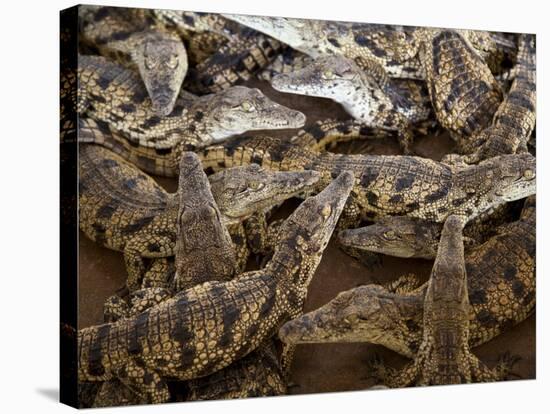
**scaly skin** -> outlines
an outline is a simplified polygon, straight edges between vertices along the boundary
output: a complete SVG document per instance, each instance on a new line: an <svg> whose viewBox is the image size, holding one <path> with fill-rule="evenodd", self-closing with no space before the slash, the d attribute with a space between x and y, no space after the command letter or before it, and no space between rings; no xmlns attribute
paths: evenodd
<svg viewBox="0 0 550 414"><path fill-rule="evenodd" d="M411 153L410 146L412 142L411 123L426 120L430 113L430 106L429 97L420 86L409 81L408 88L395 82L386 81L383 86L366 71L362 69L354 62L339 55L316 58L314 62L302 69L289 74L282 74L275 77L272 82L273 88L280 91L332 99L341 104L351 116L370 127L396 131L400 132L400 143L406 153Z"/></svg>
<svg viewBox="0 0 550 414"><path fill-rule="evenodd" d="M427 79L418 55L418 48L422 41L416 32L424 30L423 28L374 24L354 23L258 16L224 15L228 18L263 32L289 45L294 49L314 58L326 55L341 55L353 60L363 69L371 69L378 68L381 80L388 76L412 79ZM511 41L500 34L469 30L459 31L467 38L478 54L497 71L501 62L515 55L515 47Z"/></svg>
<svg viewBox="0 0 550 414"><path fill-rule="evenodd" d="M230 282L209 282L189 289L133 318L122 319L114 323L85 328L78 332L79 381L105 381L115 376L136 388L152 403L168 401L169 393L163 377L182 380L187 380L214 373L248 354L277 332L283 323L301 313L308 285L320 261L353 184L352 174L343 173L317 196L306 199L287 220L284 226L285 237L276 248L273 258L264 270L244 273Z"/></svg>
<svg viewBox="0 0 550 414"><path fill-rule="evenodd" d="M381 78L387 77L386 73L395 77L416 78L421 80L422 74L419 63L415 57L416 51L411 48L411 42L415 41L412 35L415 28L369 24L337 22L276 17L233 15L223 15L228 18L263 32L287 44L293 48L314 58L326 55L337 54L353 60L363 69L369 69L378 68Z"/></svg>
<svg viewBox="0 0 550 414"><path fill-rule="evenodd" d="M190 12L167 10L154 10L156 17L167 26L175 29L185 38L194 38L189 33L201 35L201 40L208 34L207 41L217 43L220 47L189 71L185 84L186 88L193 92L202 94L222 91L239 82L248 80L272 61L283 48L280 42L270 37L234 22L218 14Z"/></svg>
<svg viewBox="0 0 550 414"><path fill-rule="evenodd" d="M128 272L128 287L132 290L138 289L145 270L142 257L154 258L174 256L179 205L178 193L168 194L151 178L107 149L94 145L80 145L79 203L80 229L91 239L109 248L123 252ZM214 195L225 225L237 226L250 215L267 210L281 202L306 190L318 180L318 174L314 172L282 172L274 174L263 170L257 166L250 166L245 168L229 169L212 176L210 181ZM246 261L246 257L239 260Z"/></svg>
<svg viewBox="0 0 550 414"><path fill-rule="evenodd" d="M198 152L205 168L210 166L212 170L255 162L268 169L280 171L289 170L313 170L321 173L321 183L328 182L341 171L352 171L355 176L355 186L346 209L346 223L342 227L356 227L361 219L370 219L392 215L404 215L442 223L450 214L464 215L468 220L502 203L522 198L535 193L535 158L528 154L520 154L497 157L473 166L452 166L420 157L318 153L296 145L289 141L272 137L261 136L252 138L232 138L222 144L210 146Z"/></svg>
<svg viewBox="0 0 550 414"><path fill-rule="evenodd" d="M534 130L536 119L536 48L534 35L521 35L516 67L515 68L516 75L508 93L494 116L492 124L473 138L473 153L464 159L469 163L476 163L481 160L503 154L512 154L518 152L527 151L527 144Z"/></svg>
<svg viewBox="0 0 550 414"><path fill-rule="evenodd" d="M137 145L115 131L107 123L88 118L78 117L78 141L84 143L93 143L104 146L149 174L168 177L177 177L179 171L177 167L182 151L198 151L202 145L192 145L188 143L183 143L175 148L159 150ZM385 138L393 136L391 132L371 128L363 125L359 122L351 120L345 121L340 121L329 119L305 127L288 140L298 148L303 147L306 154L309 149L320 151L328 149L339 143L357 139L371 140ZM215 170L220 170L218 165Z"/></svg>
<svg viewBox="0 0 550 414"><path fill-rule="evenodd" d="M465 259L465 267L468 277L468 294L471 307L469 321L469 346L473 347L483 344L526 318L534 309L535 299L536 212L535 195L527 198L520 220L500 226L496 235L483 244L469 251ZM422 337L424 299L426 292L426 285L406 294L393 293L378 285L366 285L342 293L322 307L284 325L280 332L281 339L288 343L368 342L385 346L401 354L411 358L418 352Z"/></svg>
<svg viewBox="0 0 550 414"><path fill-rule="evenodd" d="M371 225L359 228L346 230L339 233L338 239L344 250L373 252L383 254L405 258L417 258L434 259L436 256L442 228L442 224L404 216L394 216L383 218ZM488 235L492 235L495 229L509 220L515 209L514 203L506 203L494 209L481 214L466 225L464 231L465 241L474 244L486 241Z"/></svg>
<svg viewBox="0 0 550 414"><path fill-rule="evenodd" d="M256 76L261 80L271 82L276 75L283 74L288 74L304 68L313 62L313 58L294 49L290 48L286 48L276 57L270 65L269 65L261 72Z"/></svg>
<svg viewBox="0 0 550 414"><path fill-rule="evenodd" d="M207 377L190 380L186 383L191 390L187 401L230 399L282 395L286 394L287 390L282 371L273 343L260 346L257 350L251 353L227 367Z"/></svg>
<svg viewBox="0 0 550 414"><path fill-rule="evenodd" d="M424 28L416 30L415 34L419 47L419 57L426 75L426 80L431 99L437 119L443 127L450 131L452 136L462 145L468 144L471 136L486 128L490 123L502 99L502 93L499 85L487 65L475 50L465 33L460 31L433 29Z"/></svg>
<svg viewBox="0 0 550 414"><path fill-rule="evenodd" d="M190 105L188 100L177 103L171 114L166 117L158 117L154 112L138 77L132 72L117 64L97 56L80 56L78 73L79 97L77 112L81 115L86 114L95 119L106 122L126 137L135 145L150 147L167 156L172 152L183 152L181 145L203 146L248 131L263 129L297 128L304 125L305 117L302 113L289 109L270 100L257 89L236 86L219 93L195 99ZM179 164L179 157L172 159L175 168Z"/></svg>
<svg viewBox="0 0 550 414"><path fill-rule="evenodd" d="M165 116L171 114L188 68L187 56L185 47L177 33L166 29L156 24L151 14L146 9L131 9L95 6L80 6L79 11L83 37L84 41L98 48L102 54L110 56L123 56L132 66L137 67L152 102L153 109L158 116Z"/></svg>

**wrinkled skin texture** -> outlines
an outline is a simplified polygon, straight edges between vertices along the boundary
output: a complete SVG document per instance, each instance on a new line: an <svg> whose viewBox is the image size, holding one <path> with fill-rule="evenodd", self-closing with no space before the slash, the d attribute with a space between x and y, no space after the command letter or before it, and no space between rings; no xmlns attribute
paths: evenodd
<svg viewBox="0 0 550 414"><path fill-rule="evenodd" d="M422 28L417 30L415 34L419 41L419 56L425 73L429 92L436 116L440 124L449 131L461 146L468 145L471 136L481 131L489 125L502 99L502 90L487 65L475 50L465 33L458 31Z"/></svg>

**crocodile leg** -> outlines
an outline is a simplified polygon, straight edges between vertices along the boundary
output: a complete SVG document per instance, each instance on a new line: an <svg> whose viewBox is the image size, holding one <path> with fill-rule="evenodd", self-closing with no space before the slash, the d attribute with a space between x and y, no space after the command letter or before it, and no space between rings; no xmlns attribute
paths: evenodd
<svg viewBox="0 0 550 414"><path fill-rule="evenodd" d="M248 244L251 250L255 254L264 254L269 251L268 230L268 225L265 213L262 212L254 214L244 222L245 229L248 240Z"/></svg>
<svg viewBox="0 0 550 414"><path fill-rule="evenodd" d="M108 298L104 304L103 310L104 318L104 322L108 323L113 322L119 319L127 317L130 310L128 303L124 299L117 295L113 295Z"/></svg>
<svg viewBox="0 0 550 414"><path fill-rule="evenodd" d="M152 288L156 287L165 288L172 286L175 270L174 260L171 256L170 258L163 258L153 259L151 264L143 277L141 288Z"/></svg>

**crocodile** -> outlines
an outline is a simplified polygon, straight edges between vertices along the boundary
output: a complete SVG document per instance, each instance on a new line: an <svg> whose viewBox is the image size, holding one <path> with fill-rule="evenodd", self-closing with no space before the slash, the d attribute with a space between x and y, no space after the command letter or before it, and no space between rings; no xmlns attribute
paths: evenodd
<svg viewBox="0 0 550 414"><path fill-rule="evenodd" d="M470 250L465 257L465 267L468 278L468 292L470 305L469 330L469 344L472 348L487 342L502 332L524 320L535 310L536 213L536 197L532 196L526 199L520 219L512 223L504 224L497 229L496 234L485 243ZM379 285L372 284L358 287L341 293L327 304L283 326L278 336L287 343L367 342L381 345L412 359L419 350L422 339L423 313L426 284L410 292L395 293Z"/></svg>
<svg viewBox="0 0 550 414"><path fill-rule="evenodd" d="M271 82L276 75L291 73L304 68L313 62L313 58L294 49L290 48L286 48L262 71L257 74L258 79L269 82Z"/></svg>
<svg viewBox="0 0 550 414"><path fill-rule="evenodd" d="M519 48L516 65L514 69L515 76L509 91L496 112L491 124L485 129L473 137L469 155L463 158L468 163L476 163L481 160L503 154L509 154L527 150L527 144L535 128L536 116L536 48L534 35L522 34L519 40Z"/></svg>
<svg viewBox="0 0 550 414"><path fill-rule="evenodd" d="M186 49L177 32L168 30L157 24L148 10L142 9L133 9L86 5L79 7L79 19L81 27L82 39L87 43L95 47L105 56L114 57L131 67L137 69L145 86L152 103L152 109L157 116L165 116L170 114L173 109L182 84L188 69L188 63Z"/></svg>
<svg viewBox="0 0 550 414"><path fill-rule="evenodd" d="M97 145L81 144L79 151L79 199L80 229L91 239L109 248L123 252L128 273L128 287L132 290L138 289L140 280L145 271L143 257L153 258L173 256L175 252L179 202L178 193L169 194L151 178L107 149ZM255 165L225 170L210 177L210 184L225 225L230 226L239 238L239 224L249 216L268 209L306 190L318 181L317 172L268 172ZM239 262L245 262L247 257L240 257Z"/></svg>
<svg viewBox="0 0 550 414"><path fill-rule="evenodd" d="M78 381L105 381L117 377L146 397L149 403L166 402L170 397L165 379L189 380L214 373L247 355L276 333L283 323L301 313L308 286L320 261L353 185L352 173L344 172L316 196L309 197L289 216L284 225L284 237L276 247L273 257L264 269L244 273L229 282L208 282L178 293L172 298L148 309L137 316L78 330Z"/></svg>
<svg viewBox="0 0 550 414"><path fill-rule="evenodd" d="M350 115L369 126L384 129L400 131L400 142L406 153L410 153L410 147L412 139L411 123L427 120L431 112L430 100L427 91L423 90L423 85L410 80L405 80L399 83L395 81L387 81L383 84L379 84L377 79L359 67L354 61L337 55L319 57L303 69L287 74L281 74L276 76L271 83L274 89L283 92L287 92L332 99L341 104Z"/></svg>
<svg viewBox="0 0 550 414"><path fill-rule="evenodd" d="M188 76L185 81L185 87L192 92L202 94L219 92L239 82L246 81L269 64L283 50L283 46L279 41L254 30L225 18L221 14L191 12L171 10L153 10L154 15L162 24L179 32L182 37L190 40L191 45L199 42L217 46L208 57L208 51L204 51L205 57L194 66L190 68Z"/></svg>
<svg viewBox="0 0 550 414"><path fill-rule="evenodd" d="M204 166L213 170L251 163L257 163L268 169L280 171L289 170L314 170L321 174L320 183L325 183L342 171L349 170L355 174L355 186L345 211L349 227L356 227L361 219L372 219L392 215L405 215L442 223L449 214L464 215L468 220L497 205L522 198L535 193L535 158L528 153L501 156L486 160L478 165L462 166L449 165L420 157L378 155L319 153L292 143L288 140L266 136L234 138L198 151Z"/></svg>
<svg viewBox="0 0 550 414"><path fill-rule="evenodd" d="M202 278L210 279L215 274L215 280L228 281L233 277L236 267L236 256L231 237L224 221L222 213L216 203L210 187L210 183L202 168L199 158L193 153L186 152L182 155L178 189L179 201L179 210L177 216L177 238L175 248L176 264L174 282L174 286L176 293L203 282ZM257 185L264 185L259 181Z"/></svg>
<svg viewBox="0 0 550 414"><path fill-rule="evenodd" d="M259 89L252 89L242 86L235 86L220 93L197 98L190 105L188 100L176 105L171 114L165 117L158 117L154 112L137 76L126 68L98 56L80 56L78 74L78 94L77 112L108 123L116 130L124 134L133 144L154 148L164 155L182 143L203 145L251 130L265 129L297 128L304 125L305 117L301 112L295 111L278 104L265 97Z"/></svg>
<svg viewBox="0 0 550 414"><path fill-rule="evenodd" d="M411 44L414 40L413 34L414 28L410 27L355 23L273 17L236 15L223 14L228 18L263 32L287 44L296 50L314 58L333 54L342 55L353 60L364 69L376 66L383 72L395 77L401 77L422 79L421 67L413 52L411 54Z"/></svg>
<svg viewBox="0 0 550 414"><path fill-rule="evenodd" d="M415 359L396 375L387 375L385 383L394 387L402 387L415 383L421 385L439 385L465 383L476 381L493 381L499 379L499 373L490 371L471 351L469 345L469 323L470 305L467 284L468 278L465 263L462 230L465 222L459 217L450 215L444 223L437 254L427 286L424 301L422 339Z"/></svg>
<svg viewBox="0 0 550 414"><path fill-rule="evenodd" d="M361 259L361 252L372 252L406 258L414 258L435 259L443 224L404 216L392 216L383 218L369 226L345 230L339 233L338 239L345 251ZM515 215L517 208L515 203L507 203L481 214L466 225L463 232L465 245L467 249L485 241L493 234L495 229L506 222Z"/></svg>
<svg viewBox="0 0 550 414"><path fill-rule="evenodd" d="M387 76L423 80L426 75L418 54L418 49L423 40L416 31L425 29L411 26L388 25L341 22L257 16L233 15L223 14L228 18L263 32L287 44L296 50L314 58L331 54L341 55L353 60L364 69L378 68L381 77ZM504 61L513 61L516 49L514 42L501 33L467 30L460 30L481 57L497 72Z"/></svg>
<svg viewBox="0 0 550 414"><path fill-rule="evenodd" d="M193 145L189 143L184 143L172 149L160 149L141 146L136 144L117 132L107 123L89 118L78 117L78 141L85 143L94 143L108 148L149 174L167 177L177 177L179 171L177 167L180 155L184 151L198 151L202 145ZM352 140L376 140L386 138L392 138L396 135L392 132L368 127L357 121L353 120L340 121L333 119L326 119L302 128L288 140L297 147L304 147L306 152L310 149L317 152L331 149L340 143ZM275 110L272 115L277 116L282 115L281 111Z"/></svg>

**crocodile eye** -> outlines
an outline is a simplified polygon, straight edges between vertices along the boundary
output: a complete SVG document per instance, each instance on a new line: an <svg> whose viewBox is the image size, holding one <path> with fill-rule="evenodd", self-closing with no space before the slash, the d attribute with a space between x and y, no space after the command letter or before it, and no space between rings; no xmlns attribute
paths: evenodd
<svg viewBox="0 0 550 414"><path fill-rule="evenodd" d="M251 181L248 185L249 188L256 191L263 189L265 187L265 183L258 181Z"/></svg>
<svg viewBox="0 0 550 414"><path fill-rule="evenodd" d="M252 112L256 109L250 102L246 101L241 104L241 109L245 110L243 111Z"/></svg>
<svg viewBox="0 0 550 414"><path fill-rule="evenodd" d="M172 55L169 60L166 61L165 64L168 68L173 69L174 69L178 66L179 62L177 55Z"/></svg>
<svg viewBox="0 0 550 414"><path fill-rule="evenodd" d="M523 176L526 179L530 180L534 178L535 174L533 170L529 169L528 169L524 171Z"/></svg>
<svg viewBox="0 0 550 414"><path fill-rule="evenodd" d="M336 77L334 72L331 70L325 70L322 74L322 78L325 79L330 80L335 78Z"/></svg>
<svg viewBox="0 0 550 414"><path fill-rule="evenodd" d="M330 216L331 212L331 208L330 205L326 205L322 208L321 212L321 216L325 219L326 219Z"/></svg>
<svg viewBox="0 0 550 414"><path fill-rule="evenodd" d="M394 240L398 238L397 234L392 230L390 230L383 233L383 238L387 240Z"/></svg>
<svg viewBox="0 0 550 414"><path fill-rule="evenodd" d="M145 58L145 67L149 70L150 70L154 69L156 65L156 61L153 59L146 57Z"/></svg>

